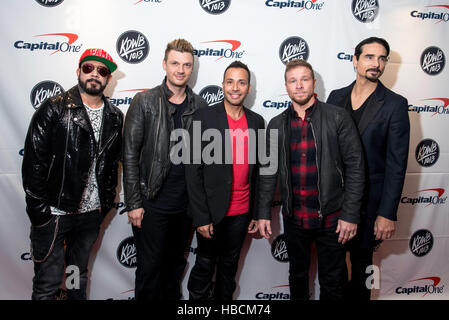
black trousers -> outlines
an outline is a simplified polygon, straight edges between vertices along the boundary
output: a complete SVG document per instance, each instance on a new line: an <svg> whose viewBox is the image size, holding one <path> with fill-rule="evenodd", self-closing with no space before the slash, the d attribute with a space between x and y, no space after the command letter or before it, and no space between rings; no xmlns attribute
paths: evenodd
<svg viewBox="0 0 449 320"><path fill-rule="evenodd" d="M338 235L335 228L303 229L288 219L284 219L284 232L289 260L289 280L291 300L309 300L309 275L311 251L311 246L314 241L316 245L318 262L318 276L320 287L320 300L343 300L343 288L344 282L347 277L347 272L345 259L346 253L344 246L338 242Z"/></svg>
<svg viewBox="0 0 449 320"><path fill-rule="evenodd" d="M86 300L86 291L88 280L88 263L91 249L98 236L103 217L98 210L82 214L54 215L46 224L39 226L31 226L31 231L30 235L32 254L34 262L34 270L32 300L53 300L64 278L64 271L66 266L72 270L67 276L76 275L71 268L76 268L79 273L79 277L74 277L67 287L67 298L71 300Z"/></svg>
<svg viewBox="0 0 449 320"><path fill-rule="evenodd" d="M369 271L367 274L367 267L373 265L373 247L366 248L361 246L357 245L357 241L353 243L350 243L348 247L350 255L351 267L351 279L346 282L344 289L344 296L345 300L355 301L353 300L365 301L370 300L371 294L371 289L367 286L366 282L368 277L372 275Z"/></svg>
<svg viewBox="0 0 449 320"><path fill-rule="evenodd" d="M178 300L182 298L180 285L187 261L186 260L185 253L191 231L191 221L185 212L177 214L162 214L153 212L146 208L144 203L145 211L140 228L132 227L135 240L137 259L137 263L135 283L135 298L139 300Z"/></svg>
<svg viewBox="0 0 449 320"><path fill-rule="evenodd" d="M250 215L247 213L241 215L226 217L214 227L214 233L211 239L204 238L197 232L197 252L195 264L191 271L188 282L189 300L207 300L211 299L220 300L231 300L236 287L235 277L237 272L241 249L245 240L250 219ZM215 287L212 289L212 280L216 269Z"/></svg>

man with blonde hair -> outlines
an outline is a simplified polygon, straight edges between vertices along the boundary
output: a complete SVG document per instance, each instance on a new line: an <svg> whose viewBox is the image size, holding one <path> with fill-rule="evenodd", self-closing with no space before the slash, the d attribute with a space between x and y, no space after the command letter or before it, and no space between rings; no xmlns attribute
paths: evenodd
<svg viewBox="0 0 449 320"><path fill-rule="evenodd" d="M137 252L137 264L135 284L135 299L176 300L181 299L180 284L186 263L184 255L191 229L191 222L187 214L188 201L184 173L184 164L173 164L170 160L170 149L180 141L170 141L171 132L176 129L190 129L193 114L201 107L207 106L206 102L192 91L187 84L193 71L194 61L192 44L183 39L178 39L168 43L162 64L166 75L161 85L135 95L126 116L124 132L124 187L126 210L132 226Z"/></svg>

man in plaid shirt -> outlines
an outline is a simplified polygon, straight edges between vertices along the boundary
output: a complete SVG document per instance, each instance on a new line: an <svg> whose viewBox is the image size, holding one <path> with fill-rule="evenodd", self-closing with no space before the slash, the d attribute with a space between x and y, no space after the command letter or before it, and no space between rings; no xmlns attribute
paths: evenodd
<svg viewBox="0 0 449 320"><path fill-rule="evenodd" d="M271 150L270 144L277 143L278 157L278 167L275 173L260 172L259 209L257 215L261 235L268 239L271 235L271 205L278 175L281 191L284 232L290 264L289 275L291 299L302 300L309 300L309 283L310 251L312 243L316 244L318 260L318 274L320 285L320 300L342 300L342 286L346 277L345 249L343 245L355 236L360 218L360 210L364 184L364 165L361 144L356 128L348 113L340 108L318 101L314 94L316 81L312 67L309 63L298 59L289 62L286 67L285 76L285 85L292 103L291 107L270 121L267 131L267 150ZM273 129L277 130L277 135L273 134Z"/></svg>

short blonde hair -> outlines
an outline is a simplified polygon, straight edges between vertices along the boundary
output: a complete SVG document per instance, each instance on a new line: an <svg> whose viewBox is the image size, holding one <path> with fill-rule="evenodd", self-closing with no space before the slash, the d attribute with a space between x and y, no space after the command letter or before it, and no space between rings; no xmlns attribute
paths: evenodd
<svg viewBox="0 0 449 320"><path fill-rule="evenodd" d="M164 61L167 61L168 53L172 50L174 50L183 53L183 52L187 52L193 55L194 48L190 42L184 39L176 39L168 43L166 48L164 57Z"/></svg>
<svg viewBox="0 0 449 320"><path fill-rule="evenodd" d="M290 70L296 67L300 66L308 68L311 72L312 76L312 79L315 79L314 72L312 67L310 63L306 62L305 60L299 59L295 59L293 60L292 60L287 63L284 75L284 79L286 80L286 73Z"/></svg>

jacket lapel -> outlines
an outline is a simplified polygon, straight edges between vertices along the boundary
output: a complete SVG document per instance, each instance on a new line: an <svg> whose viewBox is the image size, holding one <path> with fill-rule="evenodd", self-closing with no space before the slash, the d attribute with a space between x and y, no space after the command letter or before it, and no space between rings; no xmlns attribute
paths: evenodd
<svg viewBox="0 0 449 320"><path fill-rule="evenodd" d="M229 133L229 127L226 110L225 111L224 103L222 102L216 106L217 114L217 128L220 132L223 138L223 142L222 149L223 159L224 163L232 163L232 147L230 138ZM225 151L228 150L228 152Z"/></svg>

